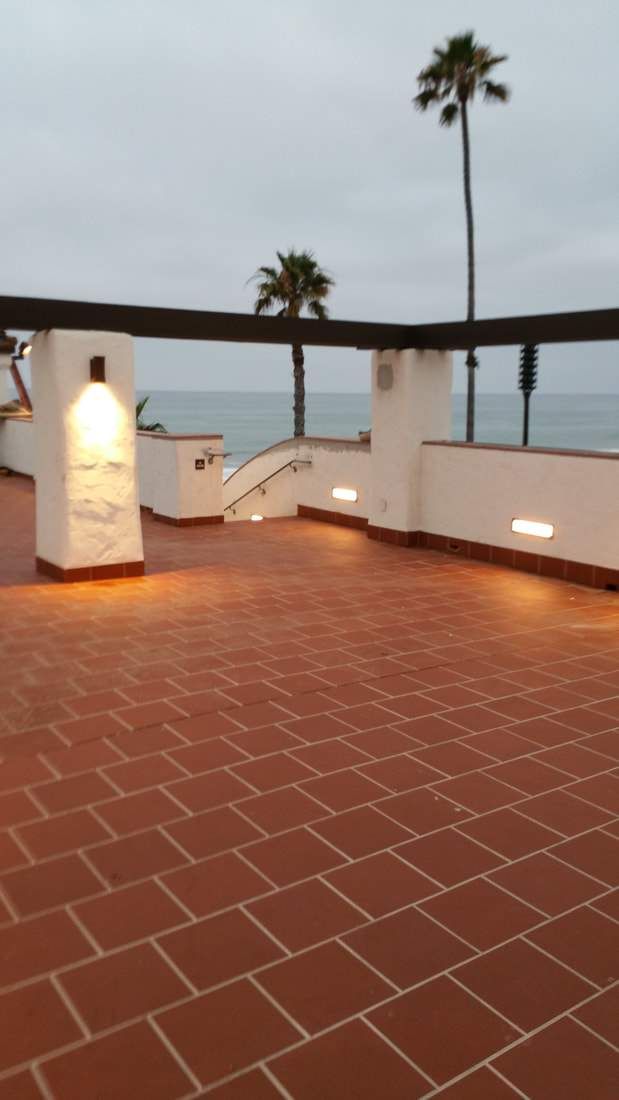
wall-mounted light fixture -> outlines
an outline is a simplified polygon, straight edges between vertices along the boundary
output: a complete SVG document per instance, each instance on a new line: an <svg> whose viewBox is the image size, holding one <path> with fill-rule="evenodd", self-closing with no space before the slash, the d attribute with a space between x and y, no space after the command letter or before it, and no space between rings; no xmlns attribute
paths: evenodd
<svg viewBox="0 0 619 1100"><path fill-rule="evenodd" d="M264 517L260 514L255 513L250 515L250 520L253 522L258 522L262 521Z"/></svg>
<svg viewBox="0 0 619 1100"><path fill-rule="evenodd" d="M546 539L551 539L554 535L554 525L548 523L529 520L518 518L512 518L511 529L513 533L524 534Z"/></svg>
<svg viewBox="0 0 619 1100"><path fill-rule="evenodd" d="M93 383L106 383L105 362L105 356L95 356L90 359L90 381Z"/></svg>
<svg viewBox="0 0 619 1100"><path fill-rule="evenodd" d="M331 493L333 499L350 502L357 502L358 498L358 494L357 490L353 489L338 487L333 487Z"/></svg>

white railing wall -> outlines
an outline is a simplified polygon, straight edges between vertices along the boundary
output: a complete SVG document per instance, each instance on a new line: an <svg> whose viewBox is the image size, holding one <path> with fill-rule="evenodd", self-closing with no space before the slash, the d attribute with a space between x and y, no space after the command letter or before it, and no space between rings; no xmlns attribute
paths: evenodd
<svg viewBox="0 0 619 1100"><path fill-rule="evenodd" d="M619 568L619 454L599 452L556 452L533 448L451 443L425 443L422 448L422 530L429 533L614 569ZM554 538L547 539L511 533L512 518L521 518L553 524Z"/></svg>
<svg viewBox="0 0 619 1100"><path fill-rule="evenodd" d="M0 466L30 476L34 475L34 446L33 423L31 419L17 416L15 417L4 417L0 419Z"/></svg>

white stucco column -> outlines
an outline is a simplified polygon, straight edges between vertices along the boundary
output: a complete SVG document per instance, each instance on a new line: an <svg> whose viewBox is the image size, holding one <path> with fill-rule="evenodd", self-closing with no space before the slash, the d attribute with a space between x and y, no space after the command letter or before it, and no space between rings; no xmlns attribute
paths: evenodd
<svg viewBox="0 0 619 1100"><path fill-rule="evenodd" d="M35 335L31 357L32 385L34 416L36 500L36 553L38 570L63 581L88 580L141 575L144 570L136 465L135 399L132 338L125 334L52 330ZM91 358L103 356L105 360L105 382L91 382Z"/></svg>
<svg viewBox="0 0 619 1100"><path fill-rule="evenodd" d="M368 536L405 545L414 542L414 533L421 529L421 445L424 440L445 440L450 438L451 426L452 353L445 351L405 349L380 351L372 353L372 423L370 501Z"/></svg>

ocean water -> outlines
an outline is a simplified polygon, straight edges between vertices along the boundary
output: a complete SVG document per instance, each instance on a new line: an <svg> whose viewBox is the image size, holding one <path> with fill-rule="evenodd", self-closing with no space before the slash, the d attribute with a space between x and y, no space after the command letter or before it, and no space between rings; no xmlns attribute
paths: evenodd
<svg viewBox="0 0 619 1100"><path fill-rule="evenodd" d="M267 393L152 390L139 392L140 398L150 391L150 399L144 414L147 419L160 421L173 433L224 433L224 449L230 453L225 462L227 467L234 467L265 448L293 435L292 396L288 393ZM619 450L619 395L534 394L531 399L530 445L559 448ZM306 398L306 431L308 435L356 437L358 431L370 427L370 394L309 393ZM522 396L518 393L508 394L481 394L477 396L476 441L519 444L522 436ZM465 432L465 395L456 393L453 398L453 439L463 439Z"/></svg>

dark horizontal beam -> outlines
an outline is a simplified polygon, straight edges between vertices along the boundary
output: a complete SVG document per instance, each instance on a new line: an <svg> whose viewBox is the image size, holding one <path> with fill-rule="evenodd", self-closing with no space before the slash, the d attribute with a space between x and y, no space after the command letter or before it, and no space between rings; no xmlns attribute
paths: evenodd
<svg viewBox="0 0 619 1100"><path fill-rule="evenodd" d="M619 340L619 309L598 310L502 318L475 321L408 325L354 321L281 318L246 314L19 297L0 296L0 328L33 331L55 328L64 329L126 332L136 337L278 344L299 344L368 349L416 347L459 350L471 347L609 340Z"/></svg>

